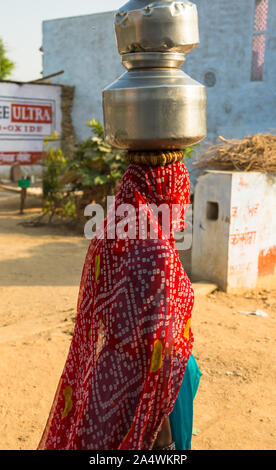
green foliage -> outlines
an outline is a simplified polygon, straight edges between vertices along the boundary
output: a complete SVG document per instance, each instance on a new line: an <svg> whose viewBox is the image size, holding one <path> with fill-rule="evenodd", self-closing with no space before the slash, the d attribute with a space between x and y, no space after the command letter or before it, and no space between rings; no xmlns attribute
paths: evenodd
<svg viewBox="0 0 276 470"><path fill-rule="evenodd" d="M11 74L14 68L15 64L7 58L6 54L6 50L4 46L4 44L1 38L0 39L0 79L4 79L8 78Z"/></svg>
<svg viewBox="0 0 276 470"><path fill-rule="evenodd" d="M58 136L57 133L44 140L45 148L45 153L43 179L43 194L45 202L43 211L52 217L54 215L73 218L79 217L83 211L83 207L94 200L103 203L107 195L114 194L128 165L124 158L124 151L118 149L108 144L104 139L104 132L101 123L93 119L86 124L91 129L93 136L83 141L75 151L73 157L69 160L66 159L61 149L54 149L48 145L51 141L55 141ZM184 154L183 163L186 158L190 158L197 145L183 149ZM83 191L83 197L81 201L76 202L75 191Z"/></svg>
<svg viewBox="0 0 276 470"><path fill-rule="evenodd" d="M68 161L67 171L64 180L65 182L70 183L77 189L83 189L84 187L99 186L105 187L107 191L114 190L117 184L121 179L128 165L123 158L123 152L109 145L104 139L104 132L101 124L93 119L87 124L95 136L84 141L78 148L70 161Z"/></svg>
<svg viewBox="0 0 276 470"><path fill-rule="evenodd" d="M74 191L89 191L92 198L92 193L102 201L108 194L114 193L128 165L123 159L122 152L112 147L104 141L104 133L102 125L93 119L87 124L94 135L81 143L70 160L65 158L61 149L54 149L48 145L50 141L55 141L58 136L56 133L48 138L44 139L45 151L43 182L44 212L51 216L55 215L73 218L77 217L76 199L74 195Z"/></svg>
<svg viewBox="0 0 276 470"><path fill-rule="evenodd" d="M62 217L66 217L75 218L76 216L74 196L66 192L60 180L66 169L66 160L61 149L55 149L47 145L51 140L54 141L58 136L57 132L54 135L44 139L45 153L43 175L43 193L44 203L43 212L51 217L55 215Z"/></svg>
<svg viewBox="0 0 276 470"><path fill-rule="evenodd" d="M192 155L196 148L197 147L199 147L199 144L194 144L194 145L186 147L187 148L182 149L182 150L184 154L184 156L182 162L185 163L186 159L187 158L191 159Z"/></svg>

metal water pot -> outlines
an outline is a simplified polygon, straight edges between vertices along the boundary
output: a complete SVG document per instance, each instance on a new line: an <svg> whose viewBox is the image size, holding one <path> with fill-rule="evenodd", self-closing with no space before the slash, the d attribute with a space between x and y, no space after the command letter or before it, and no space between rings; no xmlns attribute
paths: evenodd
<svg viewBox="0 0 276 470"><path fill-rule="evenodd" d="M196 6L191 3L165 0L148 3L148 0L132 0L119 10L115 18L115 27L119 52L122 54L122 61L127 70L122 76L103 91L103 102L105 137L110 144L122 149L137 150L181 149L202 140L206 135L206 100L205 87L192 79L180 69L185 60L185 54L198 45L198 26Z"/></svg>
<svg viewBox="0 0 276 470"><path fill-rule="evenodd" d="M188 1L182 1L160 0L150 2L149 0L131 0L119 10L115 17L115 29L119 54L134 52L181 52L186 53L190 51L199 44L199 35L197 9L195 5Z"/></svg>

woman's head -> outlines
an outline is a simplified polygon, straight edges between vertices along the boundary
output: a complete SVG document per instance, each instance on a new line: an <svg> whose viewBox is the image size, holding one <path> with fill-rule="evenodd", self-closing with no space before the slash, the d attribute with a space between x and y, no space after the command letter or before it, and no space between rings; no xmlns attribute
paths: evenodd
<svg viewBox="0 0 276 470"><path fill-rule="evenodd" d="M128 168L122 180L122 182L116 197L116 207L120 204L132 204L137 208L141 205L162 209L162 213L169 212L170 216L169 226L164 226L164 218L161 223L161 211L158 212L158 224L163 223L161 231L171 237L173 232L183 230L186 225L184 222L184 216L190 202L190 193L189 174L184 164L180 162L176 162L165 166L151 167L144 165L131 164Z"/></svg>

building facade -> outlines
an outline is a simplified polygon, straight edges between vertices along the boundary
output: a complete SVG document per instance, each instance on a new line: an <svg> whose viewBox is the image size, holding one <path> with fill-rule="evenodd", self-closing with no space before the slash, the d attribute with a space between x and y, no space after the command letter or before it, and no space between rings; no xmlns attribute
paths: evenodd
<svg viewBox="0 0 276 470"><path fill-rule="evenodd" d="M220 134L226 138L241 138L249 134L271 131L276 128L276 2L272 0L192 0L198 7L200 39L200 45L188 55L182 69L193 78L207 86L207 114L208 132L206 141L214 141ZM75 86L75 97L73 109L73 122L78 139L80 140L90 135L85 123L93 117L103 122L102 107L102 90L124 72L116 46L113 24L114 12L96 14L45 21L43 25L43 70L44 76L63 70L64 74L51 80L55 83L60 83Z"/></svg>

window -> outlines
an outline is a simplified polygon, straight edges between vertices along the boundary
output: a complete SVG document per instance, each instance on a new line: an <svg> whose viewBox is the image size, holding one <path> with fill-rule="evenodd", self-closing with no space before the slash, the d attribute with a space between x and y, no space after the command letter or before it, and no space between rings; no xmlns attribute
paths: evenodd
<svg viewBox="0 0 276 470"><path fill-rule="evenodd" d="M263 81L263 73L265 52L266 32L267 27L268 7L268 0L255 0L254 26L252 46L251 76L251 81Z"/></svg>

